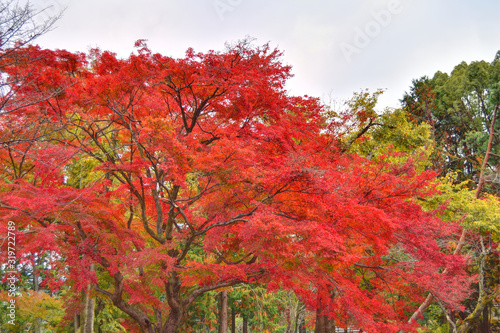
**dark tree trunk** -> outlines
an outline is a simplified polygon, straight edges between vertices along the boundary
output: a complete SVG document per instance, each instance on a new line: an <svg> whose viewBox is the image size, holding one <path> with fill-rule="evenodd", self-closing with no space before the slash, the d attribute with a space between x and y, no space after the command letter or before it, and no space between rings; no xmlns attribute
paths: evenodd
<svg viewBox="0 0 500 333"><path fill-rule="evenodd" d="M243 319L243 333L248 333L248 325L246 316L244 316Z"/></svg>
<svg viewBox="0 0 500 333"><path fill-rule="evenodd" d="M181 294L181 281L177 273L173 272L166 286L167 298L168 302L170 306L170 311L165 325L162 333L176 333L178 328L182 323L184 315L184 310L188 305L183 302Z"/></svg>
<svg viewBox="0 0 500 333"><path fill-rule="evenodd" d="M183 319L183 313L182 311L172 310L171 308L171 311L167 320L166 324L165 329L162 333L176 333L178 328L181 324Z"/></svg>
<svg viewBox="0 0 500 333"><path fill-rule="evenodd" d="M231 311L231 333L236 333L236 312L234 308L232 308Z"/></svg>
<svg viewBox="0 0 500 333"><path fill-rule="evenodd" d="M490 306L486 305L483 311L482 318L481 326L480 331L482 333L490 333L490 329L489 314L489 307Z"/></svg>

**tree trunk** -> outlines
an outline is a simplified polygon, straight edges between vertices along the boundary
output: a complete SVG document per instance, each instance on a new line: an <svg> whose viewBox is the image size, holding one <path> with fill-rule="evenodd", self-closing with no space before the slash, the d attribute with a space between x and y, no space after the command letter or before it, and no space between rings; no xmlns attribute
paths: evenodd
<svg viewBox="0 0 500 333"><path fill-rule="evenodd" d="M244 316L243 319L243 333L248 333L248 325L246 316Z"/></svg>
<svg viewBox="0 0 500 333"><path fill-rule="evenodd" d="M220 320L219 333L227 333L228 324L228 307L227 300L228 294L227 296L227 291L222 291L220 294Z"/></svg>
<svg viewBox="0 0 500 333"><path fill-rule="evenodd" d="M489 312L490 312L489 307L487 304L483 310L483 312L482 317L483 315L480 331L482 333L489 333L490 331Z"/></svg>
<svg viewBox="0 0 500 333"><path fill-rule="evenodd" d="M180 324L181 319L181 315L174 311L171 311L167 320L166 326L164 332L165 333L176 333L177 331L177 329Z"/></svg>
<svg viewBox="0 0 500 333"><path fill-rule="evenodd" d="M316 321L314 333L335 333L335 324L333 319L326 314L330 311L329 301L334 299L335 295L335 291L329 290L326 286L318 290L318 304L316 310ZM327 295L330 300L326 301L321 299L321 296L325 296Z"/></svg>
<svg viewBox="0 0 500 333"><path fill-rule="evenodd" d="M85 320L83 333L93 333L94 331L94 318L95 300L91 295L91 287L89 284L85 297Z"/></svg>
<svg viewBox="0 0 500 333"><path fill-rule="evenodd" d="M314 333L335 333L335 325L333 319L323 314L322 313L321 309L317 309L316 312L316 323Z"/></svg>
<svg viewBox="0 0 500 333"><path fill-rule="evenodd" d="M296 309L296 315L294 319L294 328L293 333L295 333L299 330L300 322L300 303L298 303Z"/></svg>
<svg viewBox="0 0 500 333"><path fill-rule="evenodd" d="M92 285L90 284L87 286L87 290L85 296L85 308L84 312L85 312L84 316L85 316L84 328L83 332L86 333L93 333L94 331L94 321L95 313L94 315L95 305L95 298L91 295L92 289ZM94 264L91 264L90 270L94 270Z"/></svg>
<svg viewBox="0 0 500 333"><path fill-rule="evenodd" d="M79 314L75 314L74 317L74 333L79 333L80 329L80 316Z"/></svg>
<svg viewBox="0 0 500 333"><path fill-rule="evenodd" d="M236 313L234 308L231 308L231 333L236 333Z"/></svg>

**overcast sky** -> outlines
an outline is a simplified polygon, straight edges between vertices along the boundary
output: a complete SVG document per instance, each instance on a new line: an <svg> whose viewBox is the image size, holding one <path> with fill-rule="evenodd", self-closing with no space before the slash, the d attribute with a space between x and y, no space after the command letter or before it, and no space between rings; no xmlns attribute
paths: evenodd
<svg viewBox="0 0 500 333"><path fill-rule="evenodd" d="M182 57L187 48L192 47L197 51L224 50L224 42L232 42L250 36L260 45L268 42L284 52L284 62L292 66L294 75L287 86L290 94L315 96L324 99L332 98L342 100L365 88L372 90L383 88L386 92L380 99L379 109L399 106L399 100L411 84L411 80L426 75L431 76L438 70L449 72L461 61L492 60L500 46L500 0L253 0L30 0L37 9L52 6L45 13L50 14L65 10L55 29L36 41L43 47L73 51L86 51L93 46L112 51L125 58L133 51L134 41L145 38L151 50L173 57Z"/></svg>

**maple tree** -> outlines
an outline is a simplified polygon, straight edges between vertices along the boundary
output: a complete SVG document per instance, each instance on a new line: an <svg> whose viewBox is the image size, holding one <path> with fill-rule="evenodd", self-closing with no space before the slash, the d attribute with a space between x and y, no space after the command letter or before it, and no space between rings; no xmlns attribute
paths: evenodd
<svg viewBox="0 0 500 333"><path fill-rule="evenodd" d="M367 330L390 332L416 328L405 323L413 301L421 301L427 291L455 308L468 293L467 278L462 269L466 258L446 252L446 239L459 228L454 222L444 223L431 211L426 213L415 201L432 195L434 174L419 167L418 157L388 148L369 159L348 148L364 135L359 130L373 115L358 107L332 117L315 98L289 96L283 88L291 69L280 62L281 53L265 45L257 48L243 41L221 52L196 53L190 48L183 59L175 59L151 52L142 41L137 42L138 52L123 60L108 51L93 50L88 54L76 54L61 50L52 51L30 46L15 50L19 57L39 58L38 62L7 63L2 70L9 77L20 77L35 70L43 74L18 87L16 97L25 98L39 94L50 97L22 107L4 107L0 118L2 175L0 197L0 212L3 221L13 220L18 228L19 254L56 252L66 260L53 262L53 269L65 279L47 277L42 283L55 289L64 281L69 286L67 320L81 310L81 294L87 290L114 305L130 318L120 323L128 331L175 332L185 322L188 309L203 294L239 284L260 282L270 290L292 289L310 310L318 310L317 322L331 317L340 325L354 325Z"/></svg>

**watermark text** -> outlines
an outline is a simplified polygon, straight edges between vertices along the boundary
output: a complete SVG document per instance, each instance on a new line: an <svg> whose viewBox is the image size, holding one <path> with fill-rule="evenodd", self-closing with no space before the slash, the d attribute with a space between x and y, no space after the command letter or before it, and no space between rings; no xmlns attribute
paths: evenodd
<svg viewBox="0 0 500 333"><path fill-rule="evenodd" d="M221 20L224 20L227 13L234 11L236 7L240 5L243 1L244 0L214 0L212 4L217 14Z"/></svg>
<svg viewBox="0 0 500 333"><path fill-rule="evenodd" d="M17 290L16 284L18 280L17 276L16 253L16 229L15 222L9 220L7 231L7 269L6 273L8 300L7 310L8 324L15 325L16 313L16 302L15 298Z"/></svg>
<svg viewBox="0 0 500 333"><path fill-rule="evenodd" d="M391 23L393 16L402 12L401 2L398 0L389 0L385 9L375 10L371 12L372 19L366 23L363 27L356 27L354 30L354 36L351 42L343 42L340 44L340 48L344 56L348 63L352 62L352 57L356 54L361 53L361 50L369 46L373 39L379 35L383 29Z"/></svg>

